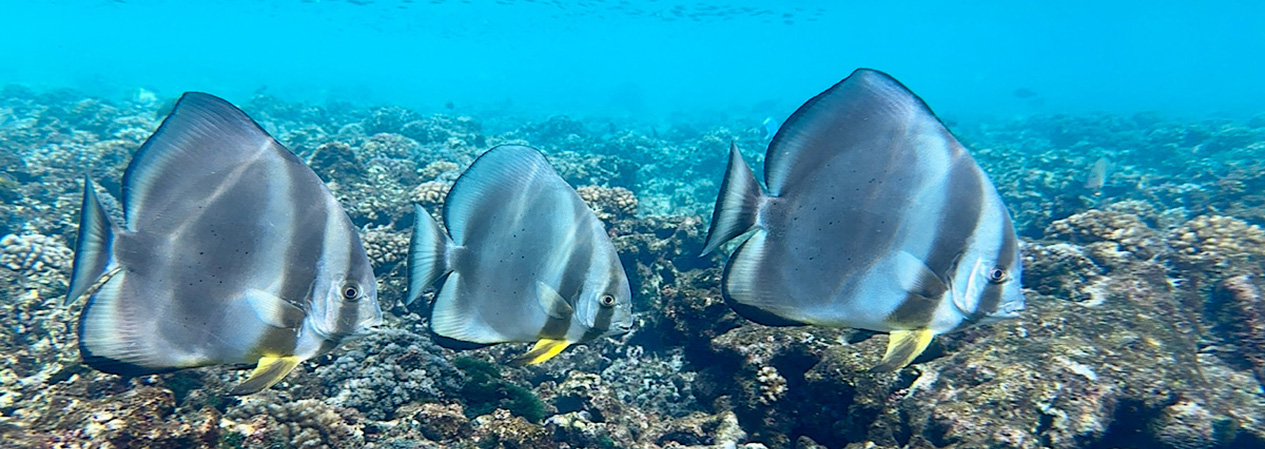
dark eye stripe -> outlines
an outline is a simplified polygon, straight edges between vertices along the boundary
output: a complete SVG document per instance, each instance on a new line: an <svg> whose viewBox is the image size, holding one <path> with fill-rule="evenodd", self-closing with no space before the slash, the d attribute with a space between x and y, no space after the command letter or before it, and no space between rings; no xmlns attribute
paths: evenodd
<svg viewBox="0 0 1265 449"><path fill-rule="evenodd" d="M599 337L604 334L609 330L615 307L601 307L598 311L595 317L593 327L587 330L582 338L583 342L591 341Z"/></svg>

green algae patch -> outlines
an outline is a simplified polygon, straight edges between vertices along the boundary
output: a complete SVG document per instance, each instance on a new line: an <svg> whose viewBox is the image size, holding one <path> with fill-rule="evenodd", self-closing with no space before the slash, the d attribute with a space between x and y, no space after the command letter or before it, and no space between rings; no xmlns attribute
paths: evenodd
<svg viewBox="0 0 1265 449"><path fill-rule="evenodd" d="M454 360L453 364L466 375L467 379L461 391L465 404L464 410L466 417L472 419L478 416L489 414L498 408L502 408L533 423L539 423L546 415L544 404L529 390L503 379L499 368L495 364L470 358L461 357Z"/></svg>

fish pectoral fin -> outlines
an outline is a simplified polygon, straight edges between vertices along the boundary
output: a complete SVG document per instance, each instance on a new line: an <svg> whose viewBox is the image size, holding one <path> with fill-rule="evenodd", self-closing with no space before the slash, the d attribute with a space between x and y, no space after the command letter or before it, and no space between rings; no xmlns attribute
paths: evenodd
<svg viewBox="0 0 1265 449"><path fill-rule="evenodd" d="M906 366L925 350L936 334L933 330L926 329L917 329L913 330L895 330L890 332L886 353L878 365L872 368L870 372L889 372L897 370Z"/></svg>
<svg viewBox="0 0 1265 449"><path fill-rule="evenodd" d="M940 298L949 288L948 284L923 261L912 254L904 251L900 251L895 253L893 262L902 289L912 294L933 299Z"/></svg>
<svg viewBox="0 0 1265 449"><path fill-rule="evenodd" d="M542 363L556 356L569 346L570 342L563 340L546 339L545 338L538 341L532 349L523 355L511 361L511 365L516 366L532 365Z"/></svg>
<svg viewBox="0 0 1265 449"><path fill-rule="evenodd" d="M269 292L256 289L246 291L245 299L260 320L272 327L291 329L300 327L306 315L302 309Z"/></svg>
<svg viewBox="0 0 1265 449"><path fill-rule="evenodd" d="M295 356L265 356L260 359L257 366L247 380L233 388L229 393L233 395L249 395L271 387L280 381L294 369L301 360Z"/></svg>
<svg viewBox="0 0 1265 449"><path fill-rule="evenodd" d="M536 285L537 299L543 310L550 316L554 318L564 319L573 315L574 311L573 307L552 287L538 281Z"/></svg>

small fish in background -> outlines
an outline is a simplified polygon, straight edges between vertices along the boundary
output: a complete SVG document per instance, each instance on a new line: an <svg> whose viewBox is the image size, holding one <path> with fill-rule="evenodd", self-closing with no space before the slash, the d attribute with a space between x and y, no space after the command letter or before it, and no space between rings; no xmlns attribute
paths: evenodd
<svg viewBox="0 0 1265 449"><path fill-rule="evenodd" d="M536 342L534 348L512 362L517 365L543 363L569 346L629 331L632 324L630 288L624 269L602 223L572 188L558 175L539 151L526 146L497 146L479 157L456 182L445 200L444 221L449 233L445 234L427 211L417 205L409 259L408 304L416 301L425 289L441 279L431 312L431 328L439 343L455 350L507 342Z"/></svg>
<svg viewBox="0 0 1265 449"><path fill-rule="evenodd" d="M84 363L98 370L130 377L212 365L257 364L249 379L232 389L233 394L252 394L276 384L302 361L327 352L345 340L368 333L382 321L372 268L355 229L339 203L315 173L234 105L203 92L182 95L160 127L135 154L123 179L124 226L113 224L98 198L93 182L86 178L73 270L66 305L88 295L78 324L79 346Z"/></svg>
<svg viewBox="0 0 1265 449"><path fill-rule="evenodd" d="M1084 186L1087 189L1097 192L1101 191L1104 186L1109 173L1113 165L1106 157L1100 157L1091 167L1087 176Z"/></svg>
<svg viewBox="0 0 1265 449"><path fill-rule="evenodd" d="M735 145L731 145L729 165L715 208L703 255L740 236L748 236L736 247L723 273L722 294L731 307L746 318L765 325L811 325L857 328L890 333L887 351L874 371L891 371L904 367L922 353L935 335L1018 315L1025 305L1019 282L1022 269L1018 240L1004 204L989 179L923 101L890 76L874 70L858 69L849 77L805 103L782 126L768 148L765 165L766 188L762 188Z"/></svg>
<svg viewBox="0 0 1265 449"><path fill-rule="evenodd" d="M781 124L771 116L764 119L761 124L764 134L763 138L770 141L776 134Z"/></svg>
<svg viewBox="0 0 1265 449"><path fill-rule="evenodd" d="M449 110L454 110L455 108L455 104L454 102L450 100L445 103L445 108Z"/></svg>
<svg viewBox="0 0 1265 449"><path fill-rule="evenodd" d="M1019 88L1014 91L1013 94L1016 98L1025 99L1033 98L1039 96L1035 91L1025 88Z"/></svg>

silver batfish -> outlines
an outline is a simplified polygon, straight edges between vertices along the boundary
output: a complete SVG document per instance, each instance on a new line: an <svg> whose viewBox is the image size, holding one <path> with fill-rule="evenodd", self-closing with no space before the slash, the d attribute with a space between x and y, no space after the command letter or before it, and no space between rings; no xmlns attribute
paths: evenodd
<svg viewBox="0 0 1265 449"><path fill-rule="evenodd" d="M807 102L784 123L769 146L765 163L766 190L762 189L736 148L732 146L728 170L713 215L704 254L739 236L750 235L731 255L723 276L723 296L737 312L756 322L771 325L813 325L858 328L890 333L888 349L875 371L891 371L905 366L924 350L934 336L975 324L1015 316L1025 305L1019 282L1022 268L1017 237L1006 208L989 179L923 101L890 76L877 71L862 69Z"/></svg>
<svg viewBox="0 0 1265 449"><path fill-rule="evenodd" d="M86 178L74 267L66 303L90 294L80 316L78 331L81 354L86 364L101 371L133 376L218 364L257 364L256 370L232 393L251 394L277 383L302 360L328 351L347 338L365 334L382 320L372 268L356 231L343 209L316 174L235 106L209 94L187 93L132 159L123 179L122 200L126 219L122 228L111 222L98 200L93 183Z"/></svg>
<svg viewBox="0 0 1265 449"><path fill-rule="evenodd" d="M550 359L572 344L587 342L605 336L628 331L631 326L631 293L624 269L602 224L572 188L553 169L538 150L521 146L498 146L483 154L455 183L445 201L444 220L451 239L425 209L417 206L409 259L410 276L408 302L413 303L425 289L443 277L431 312L431 328L445 346L460 347L462 343L483 345L507 342L536 342L535 347L515 362L534 364Z"/></svg>

